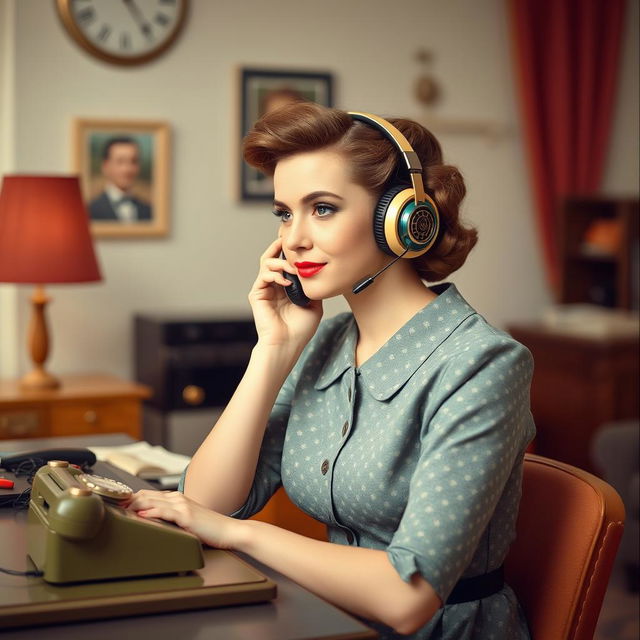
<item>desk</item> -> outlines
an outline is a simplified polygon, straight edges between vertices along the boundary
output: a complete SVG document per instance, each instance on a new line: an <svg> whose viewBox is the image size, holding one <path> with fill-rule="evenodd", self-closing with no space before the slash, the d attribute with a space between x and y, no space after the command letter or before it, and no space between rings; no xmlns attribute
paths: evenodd
<svg viewBox="0 0 640 640"><path fill-rule="evenodd" d="M56 389L26 390L21 388L18 380L0 380L0 439L19 438L34 438L99 434L125 432L138 439L141 432L141 401L151 395L151 389L143 385L120 379L114 376L101 374L61 375L61 387Z"/></svg>
<svg viewBox="0 0 640 640"><path fill-rule="evenodd" d="M192 638L207 638L225 640L288 640L319 639L361 640L378 637L376 633L339 609L307 591L281 574L243 554L237 554L277 583L278 593L277 599L270 603L155 615L150 615L13 630L2 633L2 640L20 639L24 640L42 636L50 640L87 637L92 639L150 637L156 640L188 640ZM20 570L27 570L25 535L26 511L15 513L8 509L0 509L0 566ZM0 440L0 451L18 451L42 448L77 447L96 445L114 445L131 443L132 439L123 433L104 436L93 436L16 440ZM150 485L118 469L116 474L136 490L146 488ZM1 580L24 580L19 577L3 576Z"/></svg>

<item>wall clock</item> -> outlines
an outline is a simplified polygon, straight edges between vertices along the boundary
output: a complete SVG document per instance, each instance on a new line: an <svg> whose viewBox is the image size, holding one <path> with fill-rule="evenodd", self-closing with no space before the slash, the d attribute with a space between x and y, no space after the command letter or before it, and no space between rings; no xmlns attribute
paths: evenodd
<svg viewBox="0 0 640 640"><path fill-rule="evenodd" d="M57 0L57 11L65 27L73 39L92 55L111 63L122 65L134 65L152 60L169 48L175 41L184 23L188 7L188 0Z"/></svg>

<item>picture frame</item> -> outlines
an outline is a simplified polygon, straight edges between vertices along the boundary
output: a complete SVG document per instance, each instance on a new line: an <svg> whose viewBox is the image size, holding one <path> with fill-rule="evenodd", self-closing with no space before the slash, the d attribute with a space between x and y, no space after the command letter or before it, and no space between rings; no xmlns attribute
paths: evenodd
<svg viewBox="0 0 640 640"><path fill-rule="evenodd" d="M333 107L333 77L331 73L286 69L270 69L240 68L240 143L256 121L270 108L275 108L292 99L303 99L329 107ZM271 201L273 197L273 180L247 164L241 157L239 175L239 196L242 201Z"/></svg>
<svg viewBox="0 0 640 640"><path fill-rule="evenodd" d="M76 118L73 122L73 169L78 173L90 223L92 234L97 237L159 237L167 235L169 230L170 164L171 145L169 124L161 121Z"/></svg>

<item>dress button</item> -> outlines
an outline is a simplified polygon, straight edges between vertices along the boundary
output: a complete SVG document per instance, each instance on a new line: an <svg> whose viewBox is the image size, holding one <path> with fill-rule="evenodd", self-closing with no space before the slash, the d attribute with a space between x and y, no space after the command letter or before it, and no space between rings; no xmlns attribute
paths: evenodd
<svg viewBox="0 0 640 640"><path fill-rule="evenodd" d="M348 421L346 421L343 426L342 429L342 435L345 436L348 430Z"/></svg>
<svg viewBox="0 0 640 640"><path fill-rule="evenodd" d="M354 540L354 537L351 531L348 531L346 535L347 541L350 544L352 544Z"/></svg>
<svg viewBox="0 0 640 640"><path fill-rule="evenodd" d="M321 472L324 476L326 474L329 468L329 462L326 458L322 463L321 468Z"/></svg>

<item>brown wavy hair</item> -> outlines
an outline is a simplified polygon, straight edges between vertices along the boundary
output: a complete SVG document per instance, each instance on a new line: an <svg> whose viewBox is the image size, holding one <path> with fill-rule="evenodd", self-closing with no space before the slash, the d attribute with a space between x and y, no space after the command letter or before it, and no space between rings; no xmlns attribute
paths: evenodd
<svg viewBox="0 0 640 640"><path fill-rule="evenodd" d="M380 197L384 191L395 184L410 182L407 170L396 147L375 128L352 119L345 111L329 108L311 102L304 102L284 106L269 113L259 119L243 141L243 155L246 162L268 175L273 175L277 163L282 159L297 153L329 148L343 154L350 164L353 181ZM435 200L440 216L440 230L437 241L427 253L410 261L422 279L431 282L441 281L461 267L477 241L477 232L474 227L463 225L459 215L459 207L467 191L461 174L455 167L443 164L440 144L430 131L412 120L397 118L386 118L403 133L419 157L423 168L423 179L427 193Z"/></svg>

